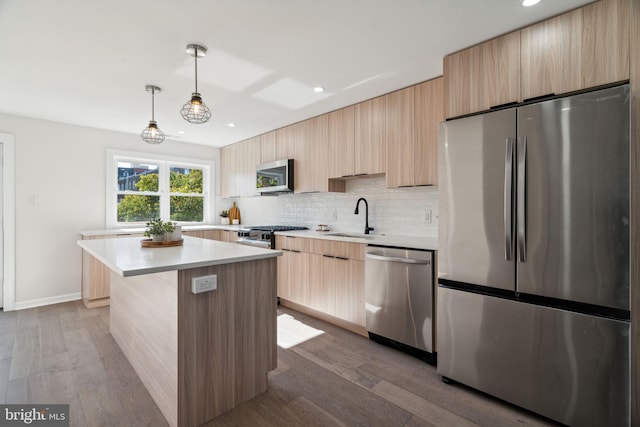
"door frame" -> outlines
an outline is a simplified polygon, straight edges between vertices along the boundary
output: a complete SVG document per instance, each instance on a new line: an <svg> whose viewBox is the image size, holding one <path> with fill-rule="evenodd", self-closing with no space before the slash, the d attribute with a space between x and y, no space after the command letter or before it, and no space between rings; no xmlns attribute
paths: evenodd
<svg viewBox="0 0 640 427"><path fill-rule="evenodd" d="M16 200L15 185L15 138L13 134L5 133L0 133L0 143L2 143L3 155L3 165L2 169L3 179L3 236L4 240L3 263L4 272L3 293L3 311L11 311L15 309L15 269L16 265L15 252L16 245L15 234L15 204Z"/></svg>

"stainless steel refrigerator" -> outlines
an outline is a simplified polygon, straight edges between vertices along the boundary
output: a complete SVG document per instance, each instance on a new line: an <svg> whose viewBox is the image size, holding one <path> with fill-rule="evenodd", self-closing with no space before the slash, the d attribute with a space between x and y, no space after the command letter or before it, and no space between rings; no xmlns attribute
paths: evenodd
<svg viewBox="0 0 640 427"><path fill-rule="evenodd" d="M439 374L571 426L624 426L630 423L630 322L629 256L630 212L629 86L625 85L444 122L440 130L440 215L438 265L438 299L437 345Z"/></svg>

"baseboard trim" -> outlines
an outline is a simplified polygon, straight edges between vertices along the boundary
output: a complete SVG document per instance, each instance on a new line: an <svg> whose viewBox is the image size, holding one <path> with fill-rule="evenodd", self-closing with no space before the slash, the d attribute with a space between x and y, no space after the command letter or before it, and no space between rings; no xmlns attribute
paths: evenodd
<svg viewBox="0 0 640 427"><path fill-rule="evenodd" d="M280 298L280 304L284 306L324 321L362 336L369 337L365 327L333 316L294 302Z"/></svg>
<svg viewBox="0 0 640 427"><path fill-rule="evenodd" d="M75 293L67 294L53 297L42 298L19 302L15 301L14 308L15 310L19 310L32 308L49 305L67 302L71 301L80 300L82 297L80 292Z"/></svg>

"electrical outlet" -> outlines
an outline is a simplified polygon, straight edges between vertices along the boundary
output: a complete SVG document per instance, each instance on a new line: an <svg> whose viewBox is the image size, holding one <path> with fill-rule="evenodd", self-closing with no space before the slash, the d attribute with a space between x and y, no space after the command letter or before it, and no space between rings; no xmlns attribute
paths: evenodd
<svg viewBox="0 0 640 427"><path fill-rule="evenodd" d="M192 277L191 282L191 289L192 293L196 294L211 291L217 289L217 275L212 275L197 277Z"/></svg>

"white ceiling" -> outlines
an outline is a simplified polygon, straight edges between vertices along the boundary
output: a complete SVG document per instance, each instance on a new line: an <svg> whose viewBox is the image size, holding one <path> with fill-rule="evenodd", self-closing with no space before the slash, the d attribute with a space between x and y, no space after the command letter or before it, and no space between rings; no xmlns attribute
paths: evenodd
<svg viewBox="0 0 640 427"><path fill-rule="evenodd" d="M144 90L147 83L163 88L156 98L156 119L160 128L172 139L213 146L222 146L441 75L443 55L590 2L592 0L545 0L531 8L520 7L518 0L123 0L0 0L0 112L135 134L139 134L151 119L151 96ZM188 43L201 43L210 49L206 57L198 61L199 91L214 115L208 123L197 125L186 123L178 113L194 89L194 59L184 51ZM326 92L318 95L310 89L318 85L326 87ZM238 123L234 129L227 126L228 122Z"/></svg>

